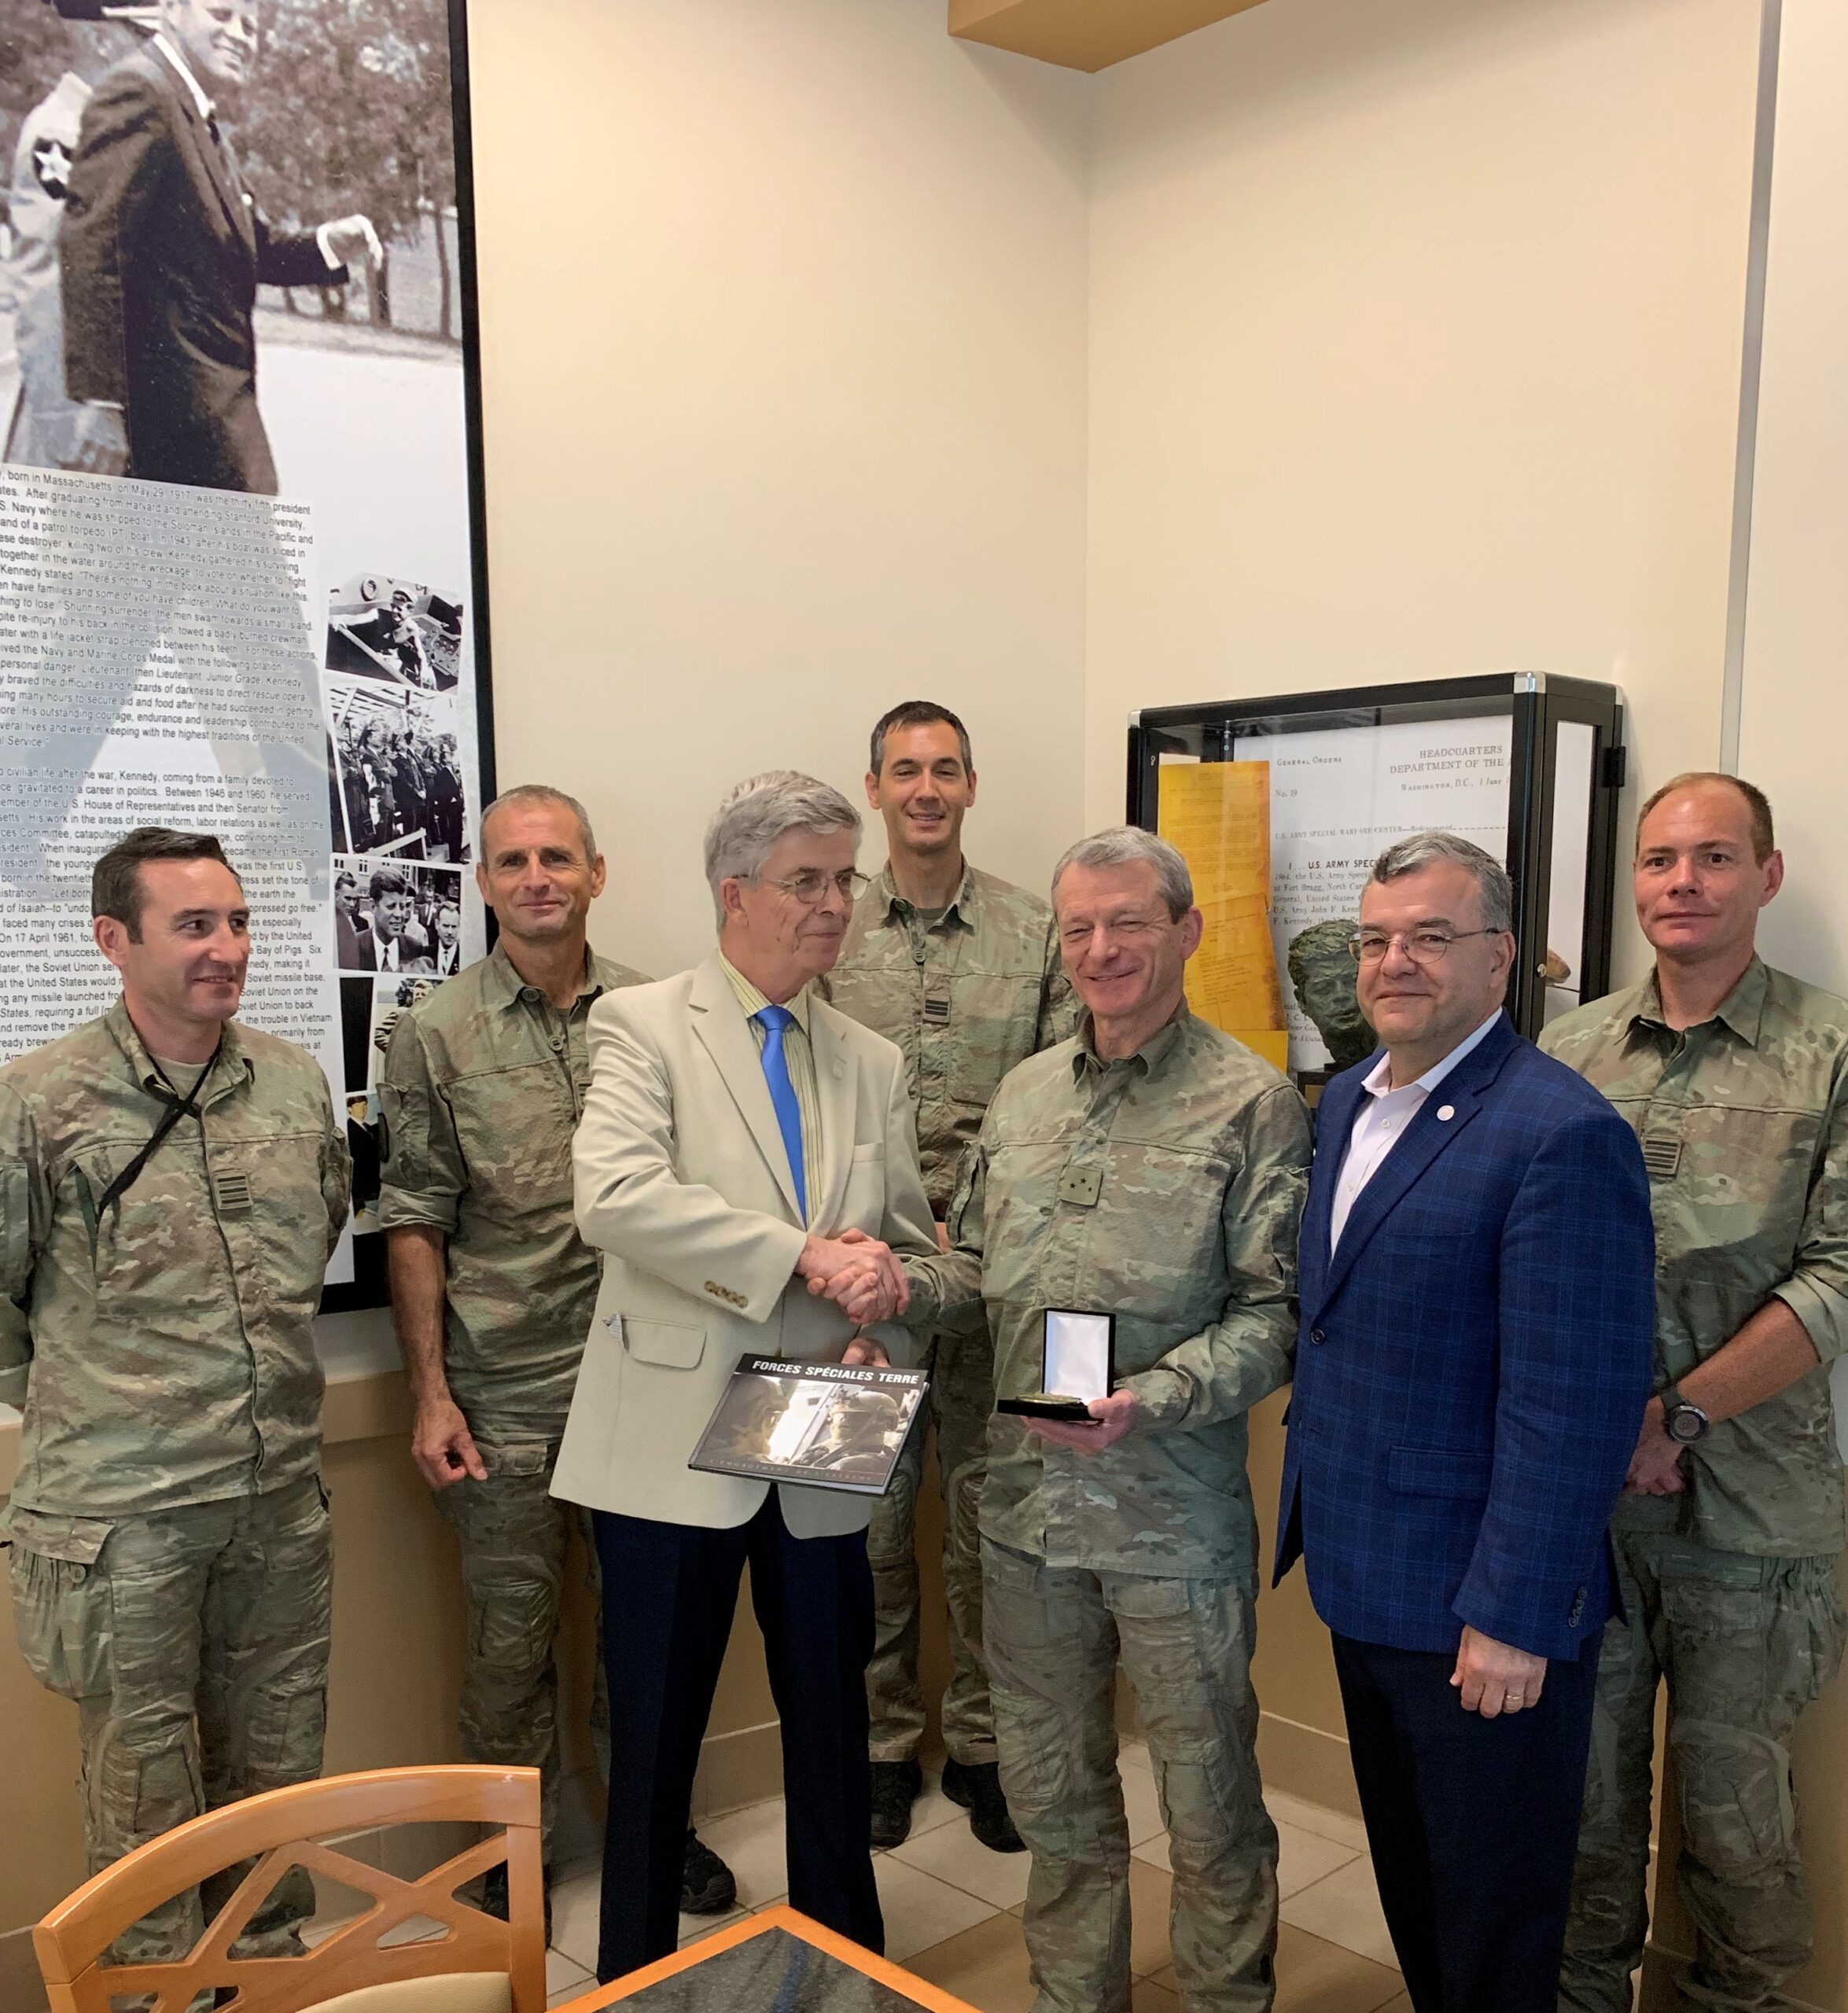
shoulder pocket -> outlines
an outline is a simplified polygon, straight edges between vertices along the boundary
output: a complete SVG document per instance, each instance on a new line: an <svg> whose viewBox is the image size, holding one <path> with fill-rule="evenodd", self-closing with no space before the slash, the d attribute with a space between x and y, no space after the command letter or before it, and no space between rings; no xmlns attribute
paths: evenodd
<svg viewBox="0 0 1848 2013"><path fill-rule="evenodd" d="M671 1368L690 1369L697 1366L703 1356L706 1335L704 1328L690 1324L638 1319L625 1316L620 1317L621 1334L626 1351L639 1361Z"/></svg>

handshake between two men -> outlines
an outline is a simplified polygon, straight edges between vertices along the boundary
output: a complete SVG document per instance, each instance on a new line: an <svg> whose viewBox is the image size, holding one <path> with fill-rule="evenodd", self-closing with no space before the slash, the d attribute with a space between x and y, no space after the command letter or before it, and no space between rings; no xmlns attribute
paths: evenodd
<svg viewBox="0 0 1848 2013"><path fill-rule="evenodd" d="M910 1294L900 1260L886 1243L854 1227L833 1238L809 1235L796 1268L797 1275L806 1280L809 1294L833 1301L860 1327L901 1317L909 1304ZM841 1359L847 1365L884 1364L889 1358L878 1339L861 1333L851 1340Z"/></svg>

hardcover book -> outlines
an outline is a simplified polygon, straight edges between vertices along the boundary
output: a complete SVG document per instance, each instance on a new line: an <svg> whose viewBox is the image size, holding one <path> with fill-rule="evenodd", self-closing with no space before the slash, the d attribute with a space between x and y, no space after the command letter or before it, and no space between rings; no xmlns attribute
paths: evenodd
<svg viewBox="0 0 1848 2013"><path fill-rule="evenodd" d="M872 1495L885 1494L928 1386L925 1372L748 1356L740 1360L687 1465L694 1470Z"/></svg>

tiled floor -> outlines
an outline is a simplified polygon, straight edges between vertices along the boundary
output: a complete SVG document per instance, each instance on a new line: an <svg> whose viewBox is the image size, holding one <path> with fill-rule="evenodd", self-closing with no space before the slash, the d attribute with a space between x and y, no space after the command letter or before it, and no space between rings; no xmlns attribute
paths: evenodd
<svg viewBox="0 0 1848 2013"><path fill-rule="evenodd" d="M1017 1915L1027 1890L1028 1856L992 1854L971 1838L964 1812L941 1794L933 1774L915 1811L912 1833L904 1846L874 1857L890 1957L986 2013L1027 2013L1033 1996ZM1279 1945L1277 2013L1410 2013L1384 1927L1359 1822L1273 1793L1268 1801L1279 1832L1283 1926ZM1169 1853L1144 1749L1125 1747L1122 1768L1133 1854L1132 1872L1133 2013L1176 2013L1180 2003L1168 1945ZM731 1864L739 1883L740 1908L723 1919L682 1919L683 1945L784 1897L782 1807L779 1799L701 1823L701 1836ZM554 2006L590 1989L596 1951L598 1875L593 1864L565 1867L554 1891L554 1945L547 1962Z"/></svg>

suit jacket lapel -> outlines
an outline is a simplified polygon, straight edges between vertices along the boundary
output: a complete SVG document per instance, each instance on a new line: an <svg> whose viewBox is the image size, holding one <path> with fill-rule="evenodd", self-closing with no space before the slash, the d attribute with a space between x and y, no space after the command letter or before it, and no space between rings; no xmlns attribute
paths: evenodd
<svg viewBox="0 0 1848 2013"><path fill-rule="evenodd" d="M716 954L699 966L690 996L697 1034L711 1056L785 1199L792 1220L801 1224L792 1171L763 1069L760 1052Z"/></svg>
<svg viewBox="0 0 1848 2013"><path fill-rule="evenodd" d="M1319 1308L1328 1269L1333 1199L1358 1099L1364 1066L1351 1079L1344 1076L1326 1087L1316 1109L1315 1121L1318 1148L1312 1164L1310 1186L1299 1238L1299 1270L1301 1301L1309 1308Z"/></svg>
<svg viewBox="0 0 1848 2013"><path fill-rule="evenodd" d="M1432 1164L1462 1135L1480 1108L1482 1096L1518 1040L1505 1014L1480 1045L1432 1093L1357 1198L1328 1264L1318 1305L1325 1306L1335 1296L1363 1248L1391 1211ZM1355 1106L1347 1107L1347 1127L1351 1129ZM1328 1189L1331 1211L1333 1180Z"/></svg>
<svg viewBox="0 0 1848 2013"><path fill-rule="evenodd" d="M255 259L256 251L255 227L248 208L234 184L226 151L212 135L184 82L158 50L150 54L162 77L197 161L197 174L222 208L230 226Z"/></svg>
<svg viewBox="0 0 1848 2013"><path fill-rule="evenodd" d="M809 1187L812 1223L831 1233L851 1172L854 1135L854 1109L856 1085L855 1060L834 1021L832 1009L812 994L809 1013L810 1034L818 1089L823 1165L818 1179L812 1169Z"/></svg>

